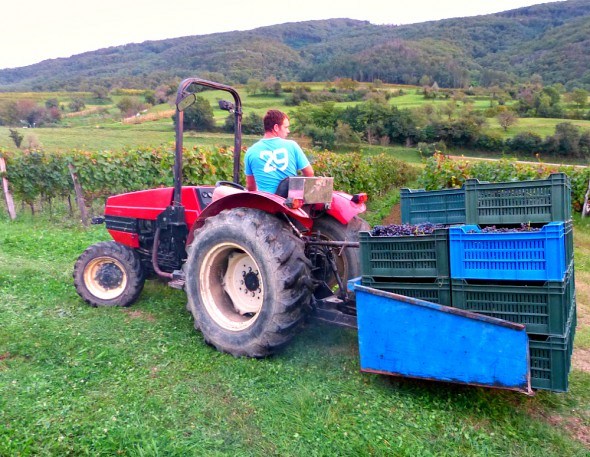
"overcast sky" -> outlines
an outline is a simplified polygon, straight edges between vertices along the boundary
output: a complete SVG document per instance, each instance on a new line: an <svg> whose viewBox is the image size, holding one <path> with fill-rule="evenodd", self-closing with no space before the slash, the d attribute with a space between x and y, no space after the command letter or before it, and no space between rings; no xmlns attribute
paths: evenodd
<svg viewBox="0 0 590 457"><path fill-rule="evenodd" d="M0 56L0 69L24 66L52 58L63 57L112 46L178 37L257 28L262 26L316 19L349 18L369 21L375 24L407 24L447 18L472 16L492 13L548 2L543 0L301 0L218 0L94 0L5 0L0 8L2 18Z"/></svg>

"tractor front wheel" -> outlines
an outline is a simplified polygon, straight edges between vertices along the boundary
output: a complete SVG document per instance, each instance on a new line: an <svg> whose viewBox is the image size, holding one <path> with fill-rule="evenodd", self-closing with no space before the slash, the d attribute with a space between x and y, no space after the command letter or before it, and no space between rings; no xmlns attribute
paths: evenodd
<svg viewBox="0 0 590 457"><path fill-rule="evenodd" d="M86 302L93 306L130 306L138 297L145 283L145 277L139 258L134 250L113 241L101 242L91 246L82 253L75 264L73 274L76 291Z"/></svg>
<svg viewBox="0 0 590 457"><path fill-rule="evenodd" d="M311 297L310 265L304 254L304 243L292 233L284 222L269 214L259 210L244 208L238 208L224 211L208 219L202 228L197 231L190 249L186 271L186 288L190 310L193 314L196 328L201 330L206 341L221 351L237 356L262 357L270 355L290 340L299 328L308 309Z"/></svg>

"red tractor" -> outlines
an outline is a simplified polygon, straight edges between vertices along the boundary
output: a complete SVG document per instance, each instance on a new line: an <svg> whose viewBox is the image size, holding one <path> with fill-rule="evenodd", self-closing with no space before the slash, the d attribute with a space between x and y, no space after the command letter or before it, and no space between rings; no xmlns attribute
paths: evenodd
<svg viewBox="0 0 590 457"><path fill-rule="evenodd" d="M176 101L176 137L173 187L139 191L108 197L103 217L93 219L93 223L104 223L114 241L101 242L87 248L76 262L73 275L77 293L92 306L129 306L137 299L147 277L163 277L170 286L186 290L188 298L188 308L194 317L195 327L202 332L206 341L220 350L237 356L264 357L272 353L291 339L308 313L313 311L317 318L346 326L356 327L355 307L346 292L346 280L359 275L358 232L369 227L358 215L365 211L365 194L350 195L332 190L332 178L288 178L282 196L258 191L248 192L239 184L240 168L242 107L239 95L233 87L190 77L179 84ZM223 181L214 185L182 186L183 111L197 100L195 91L204 88L230 92L235 102L219 101L220 107L235 115L235 132L233 182Z"/></svg>

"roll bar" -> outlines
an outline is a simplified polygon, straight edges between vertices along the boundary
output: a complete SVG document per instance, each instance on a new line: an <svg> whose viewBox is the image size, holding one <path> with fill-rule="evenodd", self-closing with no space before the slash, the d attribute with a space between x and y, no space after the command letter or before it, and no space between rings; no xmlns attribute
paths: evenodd
<svg viewBox="0 0 590 457"><path fill-rule="evenodd" d="M233 96L234 102L233 106L227 103L220 103L220 107L234 113L235 118L234 129L233 178L233 182L238 184L240 176L240 160L242 140L241 124L242 118L242 106L240 97L236 90L230 86L198 78L186 78L179 84L175 103L176 107L175 155L174 167L173 171L174 177L174 183L173 206L181 206L182 171L183 155L183 111L196 101L196 94L188 89L193 85L198 85L214 89L228 92Z"/></svg>

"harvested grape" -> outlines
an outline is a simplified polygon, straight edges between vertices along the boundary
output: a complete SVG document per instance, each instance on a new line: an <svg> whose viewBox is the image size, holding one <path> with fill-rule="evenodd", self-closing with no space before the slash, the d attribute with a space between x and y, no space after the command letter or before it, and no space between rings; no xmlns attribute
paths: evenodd
<svg viewBox="0 0 590 457"><path fill-rule="evenodd" d="M396 225L398 224L384 225L376 225L371 231L371 236L389 237L412 236L416 236L433 234L436 229L446 228L448 226L441 224L424 223L415 225L409 224Z"/></svg>

